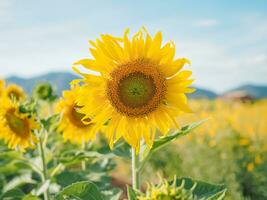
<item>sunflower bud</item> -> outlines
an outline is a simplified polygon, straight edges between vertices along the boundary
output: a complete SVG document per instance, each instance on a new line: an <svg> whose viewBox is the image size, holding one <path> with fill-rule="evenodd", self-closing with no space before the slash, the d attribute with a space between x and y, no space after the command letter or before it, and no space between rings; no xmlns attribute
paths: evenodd
<svg viewBox="0 0 267 200"><path fill-rule="evenodd" d="M196 186L196 182L190 189L186 188L185 187L185 180L182 180L181 184L178 187L176 183L176 178L173 179L175 180L171 183L164 179L161 180L161 183L155 186L156 185L148 185L147 193L138 197L138 200L180 200L184 199L189 200L194 200L195 198L193 192L193 191Z"/></svg>
<svg viewBox="0 0 267 200"><path fill-rule="evenodd" d="M33 97L36 99L47 101L54 101L57 97L56 93L55 95L55 90L53 88L50 83L43 83L39 84L34 88L33 93Z"/></svg>

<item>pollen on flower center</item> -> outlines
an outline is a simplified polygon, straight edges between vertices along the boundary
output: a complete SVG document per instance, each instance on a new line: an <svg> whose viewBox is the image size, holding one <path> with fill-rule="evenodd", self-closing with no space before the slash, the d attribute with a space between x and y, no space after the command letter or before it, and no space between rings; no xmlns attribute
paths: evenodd
<svg viewBox="0 0 267 200"><path fill-rule="evenodd" d="M85 115L79 112L79 109L82 107L75 105L74 105L70 108L69 113L69 118L72 123L76 126L81 128L85 128L89 126L90 126L90 124L86 124L82 122L82 118L83 119ZM87 119L84 121L89 122L90 122L90 119Z"/></svg>
<svg viewBox="0 0 267 200"><path fill-rule="evenodd" d="M120 112L128 116L138 117L149 113L156 109L161 102L164 97L165 91L165 79L155 66L150 62L146 60L141 59L126 64L118 67L117 69L113 71L111 75L111 79L107 85L107 93L110 101L113 106Z"/></svg>
<svg viewBox="0 0 267 200"><path fill-rule="evenodd" d="M23 119L15 115L15 109L9 109L5 115L6 120L8 125L11 130L19 136L21 136L29 134L30 130L28 121L25 119Z"/></svg>

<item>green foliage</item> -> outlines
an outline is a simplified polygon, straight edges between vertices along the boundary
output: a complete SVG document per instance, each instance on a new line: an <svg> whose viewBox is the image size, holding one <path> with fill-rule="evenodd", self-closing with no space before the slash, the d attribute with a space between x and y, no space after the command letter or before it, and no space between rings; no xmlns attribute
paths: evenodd
<svg viewBox="0 0 267 200"><path fill-rule="evenodd" d="M25 195L26 194L19 189L13 189L11 190L6 192L1 195L0 196L0 200L19 200L23 199L23 198Z"/></svg>
<svg viewBox="0 0 267 200"><path fill-rule="evenodd" d="M115 155L129 160L131 159L131 146L125 142L123 141L119 141L121 142L117 142L114 147L112 151Z"/></svg>
<svg viewBox="0 0 267 200"><path fill-rule="evenodd" d="M161 139L156 139L154 143L153 144L152 148L149 150L151 153L156 151L173 141L178 138L182 136L184 136L191 132L194 129L199 126L204 122L207 120L200 120L202 121L195 122L185 126L181 128L181 130L176 133L159 138Z"/></svg>
<svg viewBox="0 0 267 200"><path fill-rule="evenodd" d="M226 189L224 185L218 185L207 183L202 181L194 180L190 178L179 178L181 179L176 179L176 186L179 187L182 185L184 185L184 189L187 190L194 188L192 191L193 196L197 197L199 199L218 200L224 198L226 191Z"/></svg>
<svg viewBox="0 0 267 200"><path fill-rule="evenodd" d="M119 200L121 196L122 192L122 190L118 188L114 188L109 190L103 191L101 191L102 194L105 200Z"/></svg>
<svg viewBox="0 0 267 200"><path fill-rule="evenodd" d="M55 196L55 200L71 200L69 199L76 200L90 200L88 199L97 200L104 200L104 198L97 186L93 183L89 181L83 181L85 182L81 182L75 183L65 188Z"/></svg>
<svg viewBox="0 0 267 200"><path fill-rule="evenodd" d="M134 191L132 187L128 186L127 187L127 195L129 200L137 200L137 196L139 194L135 191Z"/></svg>
<svg viewBox="0 0 267 200"><path fill-rule="evenodd" d="M25 196L24 196L22 200L39 200L41 199L36 196L30 194Z"/></svg>
<svg viewBox="0 0 267 200"><path fill-rule="evenodd" d="M19 105L19 111L22 113L26 113L30 115L38 113L37 112L37 101L36 101L32 99L28 100L27 100Z"/></svg>
<svg viewBox="0 0 267 200"><path fill-rule="evenodd" d="M51 116L46 119L41 119L41 122L45 130L49 132L53 132L56 128L59 122L60 116L59 114L55 114Z"/></svg>
<svg viewBox="0 0 267 200"><path fill-rule="evenodd" d="M72 184L76 182L83 181L87 180L86 179L86 178L82 172L78 172L66 170L58 174L53 178L55 178L57 183L63 187L67 187L67 186Z"/></svg>
<svg viewBox="0 0 267 200"><path fill-rule="evenodd" d="M17 188L10 190L6 192L1 195L0 196L0 200L39 200L41 199L37 197L37 196L29 194L30 195L27 195L21 190Z"/></svg>

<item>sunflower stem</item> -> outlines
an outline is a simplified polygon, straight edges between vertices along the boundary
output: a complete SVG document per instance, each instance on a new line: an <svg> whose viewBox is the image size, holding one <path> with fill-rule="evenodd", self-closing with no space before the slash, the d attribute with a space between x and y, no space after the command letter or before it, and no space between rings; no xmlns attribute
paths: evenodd
<svg viewBox="0 0 267 200"><path fill-rule="evenodd" d="M139 162L139 153L138 155L133 147L132 149L132 185L133 189L138 190L140 189L140 179Z"/></svg>
<svg viewBox="0 0 267 200"><path fill-rule="evenodd" d="M44 141L45 141L47 140L43 140L42 135L40 135L39 140L39 144L38 142L39 147L39 151L42 163L42 183L44 184L48 179L47 168L45 154L45 149L44 144L45 146ZM44 200L48 200L50 199L49 194L48 188L44 193ZM46 132L45 134L47 134Z"/></svg>
<svg viewBox="0 0 267 200"><path fill-rule="evenodd" d="M86 171L86 161L83 159L81 163L81 165L82 171ZM86 150L86 144L84 140L82 142L82 151L85 152Z"/></svg>

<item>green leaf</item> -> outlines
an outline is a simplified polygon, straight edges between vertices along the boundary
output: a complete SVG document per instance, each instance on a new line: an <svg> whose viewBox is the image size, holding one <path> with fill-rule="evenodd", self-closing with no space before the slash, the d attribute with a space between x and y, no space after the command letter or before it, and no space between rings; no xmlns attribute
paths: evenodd
<svg viewBox="0 0 267 200"><path fill-rule="evenodd" d="M128 199L131 200L137 200L137 195L135 191L134 191L132 187L131 189L131 187L127 185L127 191Z"/></svg>
<svg viewBox="0 0 267 200"><path fill-rule="evenodd" d="M19 189L14 189L10 190L1 195L0 196L0 200L19 200L24 199L22 198L26 195Z"/></svg>
<svg viewBox="0 0 267 200"><path fill-rule="evenodd" d="M105 191L102 192L103 196L104 194L104 199L107 200L119 200L121 196L122 192L122 190L118 188L113 188L113 189Z"/></svg>
<svg viewBox="0 0 267 200"><path fill-rule="evenodd" d="M89 181L86 181L82 182L78 182L71 185L65 188L60 192L56 195L55 200L97 200L105 200L98 188L95 184Z"/></svg>
<svg viewBox="0 0 267 200"><path fill-rule="evenodd" d="M22 200L39 200L41 199L37 197L37 196L29 194L29 195L24 196Z"/></svg>
<svg viewBox="0 0 267 200"><path fill-rule="evenodd" d="M28 100L24 102L21 105L20 103L19 110L21 113L25 113L31 115L37 112L37 102L32 99Z"/></svg>
<svg viewBox="0 0 267 200"><path fill-rule="evenodd" d="M176 139L179 137L186 135L195 128L202 124L202 123L207 120L200 120L202 121L195 122L191 124L185 126L181 128L181 130L174 134L159 138L160 139L155 140L151 149L149 150L152 151L156 151L167 144Z"/></svg>
<svg viewBox="0 0 267 200"><path fill-rule="evenodd" d="M59 114L55 114L46 119L41 119L41 122L46 131L50 132L54 130L55 130L55 129L58 124L60 117L60 115Z"/></svg>
<svg viewBox="0 0 267 200"><path fill-rule="evenodd" d="M4 185L6 184L5 176L2 174L0 174L0 192L1 194L3 187L4 189Z"/></svg>
<svg viewBox="0 0 267 200"><path fill-rule="evenodd" d="M37 189L36 194L38 196L39 196L44 193L49 189L50 184L50 180L46 180L45 182L41 184L39 188Z"/></svg>
<svg viewBox="0 0 267 200"><path fill-rule="evenodd" d="M176 179L176 186L179 187L184 181L184 189L189 190L191 189L193 193L194 197L197 197L197 199L214 200L220 200L224 198L225 194L227 189L226 189L225 185L219 184L213 184L197 180L194 180L190 178L188 178L182 177L184 178L180 178ZM194 187L195 183L197 185Z"/></svg>
<svg viewBox="0 0 267 200"><path fill-rule="evenodd" d="M122 157L127 159L131 159L131 146L125 142L123 141L119 141L121 142L117 142L114 146L113 150L111 151L117 156Z"/></svg>
<svg viewBox="0 0 267 200"><path fill-rule="evenodd" d="M56 180L57 184L58 184L63 187L65 187L72 184L76 182L83 181L85 181L86 178L82 172L76 172L65 170L67 171L64 171L60 173L54 177Z"/></svg>
<svg viewBox="0 0 267 200"><path fill-rule="evenodd" d="M81 162L82 160L89 159L100 159L106 157L106 158L110 157L109 155L105 155L94 151L85 151L69 150L71 151L67 151L61 154L59 159L61 163L62 163L67 166L68 165L72 165Z"/></svg>
<svg viewBox="0 0 267 200"><path fill-rule="evenodd" d="M176 133L162 137L154 141L152 148L147 147L147 146L145 147L143 152L141 155L141 163L139 169L140 171L143 168L146 162L154 152L155 152L166 145L178 138L182 136L186 135L195 128L197 127L205 121L207 120L205 119L185 126L181 128L181 130Z"/></svg>
<svg viewBox="0 0 267 200"><path fill-rule="evenodd" d="M24 174L20 176L16 176L12 179L5 185L3 190L6 191L10 191L10 190L24 185L29 184L33 185L36 184L36 181L31 178L31 174Z"/></svg>

